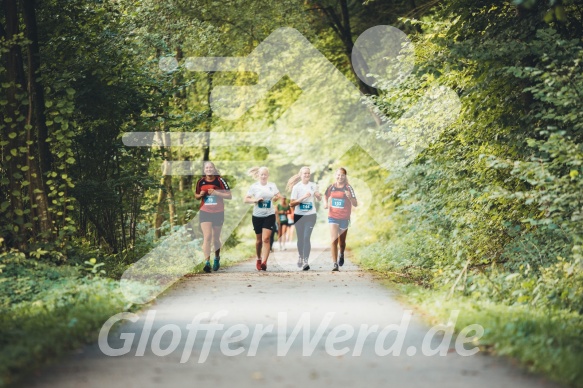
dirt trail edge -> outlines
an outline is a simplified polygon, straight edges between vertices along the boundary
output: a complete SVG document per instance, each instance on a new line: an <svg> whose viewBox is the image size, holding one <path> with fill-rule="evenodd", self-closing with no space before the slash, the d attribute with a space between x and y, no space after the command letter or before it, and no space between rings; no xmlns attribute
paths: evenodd
<svg viewBox="0 0 583 388"><path fill-rule="evenodd" d="M369 387L529 387L558 387L538 376L533 376L510 364L508 359L488 356L480 352L471 356L461 356L456 349L454 336L448 346L439 347L445 337L441 331L428 340L431 330L414 312L407 326L408 311L394 299L391 291L374 281L372 277L348 261L338 272L333 272L328 253L321 248L313 249L310 271L298 270L296 249L288 243L288 250L273 252L266 272L256 272L254 260L208 274L196 275L183 280L151 306L110 332L105 345L111 349L106 352L126 353L118 356L106 356L97 342L20 382L23 387L146 387L159 386L182 387ZM439 350L446 356L428 354ZM471 349L473 344L467 343L464 348Z"/></svg>

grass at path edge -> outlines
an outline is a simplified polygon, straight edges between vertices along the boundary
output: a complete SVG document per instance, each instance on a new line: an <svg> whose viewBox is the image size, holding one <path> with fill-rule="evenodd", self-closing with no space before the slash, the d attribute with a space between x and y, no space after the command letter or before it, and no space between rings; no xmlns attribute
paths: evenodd
<svg viewBox="0 0 583 388"><path fill-rule="evenodd" d="M426 288L411 282L395 273L373 265L359 257L357 249L353 259L364 269L368 269L386 286L398 292L398 298L403 304L411 306L420 311L430 325L447 322L453 310L461 310L455 328L456 332L472 324L480 324L484 329L484 334L479 341L480 350L495 355L504 355L514 358L531 372L540 373L558 382L574 387L583 388L583 320L580 314L563 311L543 311L527 305L504 305L485 300L475 300L461 296L449 297L445 291Z"/></svg>
<svg viewBox="0 0 583 388"><path fill-rule="evenodd" d="M43 290L30 295L29 300L14 304L0 307L0 387L16 383L23 377L36 372L39 368L56 361L86 344L95 342L103 323L112 316L123 311L137 311L148 306L128 303L121 292L117 280L101 277L80 277L80 272L68 266L56 267L49 265L36 265L33 271L53 274L51 279L43 279ZM228 267L253 256L255 247L248 242L224 252L225 259L220 261L223 267ZM19 279L9 279L6 274L0 274L0 282L13 282L18 283ZM202 273L202 263L193 269L192 273Z"/></svg>

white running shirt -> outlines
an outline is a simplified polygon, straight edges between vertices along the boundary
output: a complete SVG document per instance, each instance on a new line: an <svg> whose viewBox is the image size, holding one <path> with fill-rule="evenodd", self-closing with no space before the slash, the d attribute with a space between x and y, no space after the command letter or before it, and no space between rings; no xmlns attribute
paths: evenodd
<svg viewBox="0 0 583 388"><path fill-rule="evenodd" d="M296 206L294 210L294 214L303 215L316 214L315 199L314 194L318 189L318 185L312 182L308 182L308 184L303 184L300 180L292 189L291 200L296 200L303 197L306 193L310 193L311 196L303 200Z"/></svg>
<svg viewBox="0 0 583 388"><path fill-rule="evenodd" d="M279 191L274 183L269 182L265 185L261 185L261 182L255 182L249 189L246 196L251 196L257 198L263 198L263 201L259 204L254 204L253 211L253 216L260 217L266 217L270 215L275 214L275 206L271 200Z"/></svg>

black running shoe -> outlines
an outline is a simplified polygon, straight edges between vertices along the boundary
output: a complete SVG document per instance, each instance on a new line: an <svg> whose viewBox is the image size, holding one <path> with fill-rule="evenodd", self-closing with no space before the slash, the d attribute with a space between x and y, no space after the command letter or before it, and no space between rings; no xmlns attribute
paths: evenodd
<svg viewBox="0 0 583 388"><path fill-rule="evenodd" d="M302 268L305 272L306 271L310 269L310 267L308 263L308 259L306 259L308 258L304 259Z"/></svg>
<svg viewBox="0 0 583 388"><path fill-rule="evenodd" d="M203 269L205 271L203 272L210 273L211 271L211 269L210 262L207 261Z"/></svg>
<svg viewBox="0 0 583 388"><path fill-rule="evenodd" d="M338 263L339 266L343 266L344 262L344 253L340 253Z"/></svg>
<svg viewBox="0 0 583 388"><path fill-rule="evenodd" d="M339 271L338 263L334 263L333 266L332 272L333 271Z"/></svg>

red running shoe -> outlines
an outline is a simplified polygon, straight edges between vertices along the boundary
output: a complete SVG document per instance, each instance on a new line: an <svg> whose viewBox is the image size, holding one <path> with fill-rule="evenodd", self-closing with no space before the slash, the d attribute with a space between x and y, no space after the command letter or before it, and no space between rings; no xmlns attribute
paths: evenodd
<svg viewBox="0 0 583 388"><path fill-rule="evenodd" d="M261 260L257 260L256 263L256 268L259 272L262 269Z"/></svg>
<svg viewBox="0 0 583 388"><path fill-rule="evenodd" d="M262 263L261 266L261 270L266 271L266 263Z"/></svg>

